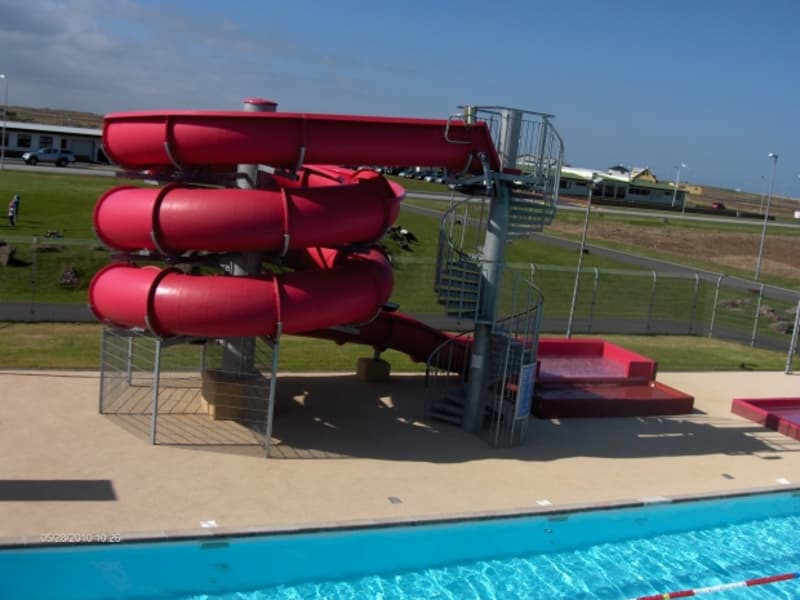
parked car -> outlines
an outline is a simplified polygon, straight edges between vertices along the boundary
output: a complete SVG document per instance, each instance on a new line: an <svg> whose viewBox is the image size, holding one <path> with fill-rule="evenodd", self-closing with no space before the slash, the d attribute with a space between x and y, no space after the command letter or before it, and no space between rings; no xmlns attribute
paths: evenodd
<svg viewBox="0 0 800 600"><path fill-rule="evenodd" d="M712 209L721 210L725 210L726 206L721 202L719 202L715 201L711 203L711 207Z"/></svg>
<svg viewBox="0 0 800 600"><path fill-rule="evenodd" d="M482 180L475 180L467 183L463 182L457 182L448 184L449 189L465 195L470 195L485 196L488 192L486 179Z"/></svg>
<svg viewBox="0 0 800 600"><path fill-rule="evenodd" d="M42 148L38 150L24 153L21 157L27 165L35 165L41 162L53 163L60 167L64 167L77 160L71 150L67 150L55 148Z"/></svg>
<svg viewBox="0 0 800 600"><path fill-rule="evenodd" d="M434 183L444 183L444 176L442 172L438 171L431 171L424 174L424 181Z"/></svg>

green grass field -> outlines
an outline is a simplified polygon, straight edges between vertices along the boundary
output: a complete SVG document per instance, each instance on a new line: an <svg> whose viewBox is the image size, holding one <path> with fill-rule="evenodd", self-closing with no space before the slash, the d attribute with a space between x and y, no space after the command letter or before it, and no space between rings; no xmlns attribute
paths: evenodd
<svg viewBox="0 0 800 600"><path fill-rule="evenodd" d="M0 347L0 366L5 369L60 369L97 370L99 365L100 340L102 325L96 324L19 323L0 324L0 334L4 342ZM783 370L786 359L785 353L751 348L740 344L705 338L678 336L629 336L603 335L603 339L616 343L658 361L660 371L688 371ZM280 348L280 369L285 372L318 371L353 372L358 357L372 357L372 348L348 343L339 347L331 342L296 336L282 336ZM381 356L392 365L393 372L424 372L424 364L415 363L402 353L389 350Z"/></svg>
<svg viewBox="0 0 800 600"><path fill-rule="evenodd" d="M18 192L22 198L19 226L12 230L4 220L0 229L0 239L16 247L15 264L0 267L0 301L85 303L87 286L93 274L112 258L112 253L97 242L92 229L92 212L97 199L112 186L132 183L108 177L6 171L0 172L0 193L6 197ZM592 313L596 318L613 317L672 319L684 320L693 312L697 321L708 319L714 300L714 288L704 284L695 294L692 279L665 279L658 291L656 304L649 304L653 286L651 276L625 270L625 265L589 254L585 258L577 315ZM398 223L415 233L419 241L407 251L387 240L393 255L395 286L392 299L407 313L440 313L432 288L439 231L439 218L402 210ZM571 300L576 253L522 239L507 246L506 266L527 275L531 263L542 266L536 270L536 284L545 291L545 315L566 316ZM28 343L21 332L18 342L1 350L0 366L92 368L97 362L96 340L82 343L87 350L78 352L68 346L84 335L82 329L65 334L58 327L46 325L35 336L49 336L51 352L32 351L14 359L12 352L22 351ZM754 303L742 293L724 292L720 300L737 308L719 310L718 325L746 330L753 319ZM709 368L735 368L741 364L767 364L766 360L747 359L755 350L730 346L727 351L738 358L720 363L711 351L708 361ZM352 368L354 360L348 351L319 353L327 358L313 361L322 368ZM667 363L681 369L690 367L679 358L681 350L665 350ZM603 273L600 291L594 298L587 291L593 287L592 269ZM78 281L72 286L59 285L59 280L70 270L78 274ZM667 227L688 225L633 219L640 226ZM443 190L441 185L399 180L410 187ZM759 335L775 335L767 318L759 324ZM418 368L400 355L392 361L409 369ZM570 219L582 218L578 213L560 212L557 218ZM300 353L312 352L320 343L312 341ZM57 231L65 237L44 238L46 231ZM679 342L684 338L666 338L665 346ZM788 311L790 306L775 306L776 314ZM692 337L693 354L697 355L699 341ZM425 202L441 208L444 204L410 199L412 203ZM340 360L340 366L325 366L329 360ZM5 335L19 331L8 326ZM637 338L626 344L635 349ZM775 360L769 368L778 368Z"/></svg>

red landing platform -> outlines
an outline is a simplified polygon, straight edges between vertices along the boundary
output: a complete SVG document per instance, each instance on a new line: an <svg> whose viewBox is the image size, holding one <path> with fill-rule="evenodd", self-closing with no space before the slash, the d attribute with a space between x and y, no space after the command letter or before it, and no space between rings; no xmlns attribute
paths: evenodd
<svg viewBox="0 0 800 600"><path fill-rule="evenodd" d="M600 339L585 339L541 338L538 349L538 368L532 414L541 418L645 416L683 414L692 412L694 400L692 396L656 381L657 363L651 359Z"/></svg>
<svg viewBox="0 0 800 600"><path fill-rule="evenodd" d="M792 438L800 441L800 397L788 398L737 399L732 400L732 412Z"/></svg>
<svg viewBox="0 0 800 600"><path fill-rule="evenodd" d="M576 383L565 386L540 388L535 394L535 415L541 418L595 417L645 416L685 414L692 412L694 400L692 396L658 382L648 383Z"/></svg>

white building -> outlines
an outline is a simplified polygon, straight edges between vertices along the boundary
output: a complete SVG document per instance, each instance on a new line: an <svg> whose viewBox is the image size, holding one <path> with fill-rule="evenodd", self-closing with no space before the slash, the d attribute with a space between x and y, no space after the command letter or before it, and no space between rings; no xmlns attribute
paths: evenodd
<svg viewBox="0 0 800 600"><path fill-rule="evenodd" d="M5 145L5 156L18 157L25 152L41 148L52 147L72 150L78 161L97 162L109 162L102 150L102 130L76 127L40 124L14 121L5 121L5 137L2 141Z"/></svg>
<svg viewBox="0 0 800 600"><path fill-rule="evenodd" d="M682 208L686 198L686 191L680 187L676 193L673 184L659 182L649 169L628 169L617 166L604 171L562 166L559 195L565 196L588 197L589 185L594 177L602 180L593 187L593 198L598 202L605 202L611 204L631 204L664 207Z"/></svg>

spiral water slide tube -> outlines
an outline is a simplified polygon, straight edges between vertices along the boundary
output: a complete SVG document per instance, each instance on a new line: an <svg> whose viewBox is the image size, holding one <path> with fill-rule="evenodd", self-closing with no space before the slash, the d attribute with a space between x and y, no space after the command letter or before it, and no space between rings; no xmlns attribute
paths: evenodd
<svg viewBox="0 0 800 600"><path fill-rule="evenodd" d="M266 189L209 188L172 184L159 188L117 187L102 196L95 207L94 224L98 237L110 247L128 252L147 249L174 256L189 251L222 252L260 252L282 254L291 272L258 276L189 275L172 268L139 267L124 263L111 264L96 274L89 288L89 304L98 320L115 326L148 329L161 336L233 337L276 334L280 322L282 332L369 344L379 349L395 348L420 361L449 336L409 317L380 310L392 294L391 266L383 253L368 244L379 239L396 219L404 190L375 173L321 165L370 164L394 165L423 164L457 171L482 172L481 156L495 170L500 165L487 126L440 120L277 113L201 112L179 111L110 114L104 119L103 149L114 163L130 169L204 168L219 171L234 171L237 164L261 164L292 171L297 177L274 176ZM332 332L329 327L361 323L354 333Z"/></svg>

